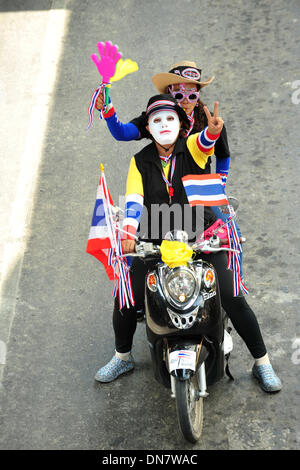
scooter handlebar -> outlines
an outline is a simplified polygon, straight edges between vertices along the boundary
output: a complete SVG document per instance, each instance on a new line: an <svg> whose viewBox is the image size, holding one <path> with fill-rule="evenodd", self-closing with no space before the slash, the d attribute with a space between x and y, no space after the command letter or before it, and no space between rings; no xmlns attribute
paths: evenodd
<svg viewBox="0 0 300 470"><path fill-rule="evenodd" d="M201 240L201 242L192 245L193 250L197 252L208 252L215 253L221 251L225 251L238 252L240 251L232 249L225 246L223 246L228 244L228 239L219 239L219 237L212 237L208 240ZM156 245L151 242L146 242L140 241L135 244L135 252L124 256L130 256L143 258L152 257L159 257L161 253L160 252L160 245Z"/></svg>

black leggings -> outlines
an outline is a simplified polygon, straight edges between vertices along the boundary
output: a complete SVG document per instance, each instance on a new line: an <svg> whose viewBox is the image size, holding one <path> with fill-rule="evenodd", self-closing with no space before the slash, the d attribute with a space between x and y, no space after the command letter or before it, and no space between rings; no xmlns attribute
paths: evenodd
<svg viewBox="0 0 300 470"><path fill-rule="evenodd" d="M243 294L233 298L232 272L227 269L227 254L223 252L217 254L203 255L203 259L213 264L217 272L221 296L222 305L237 332L244 341L253 357L256 359L265 355L267 353L258 322L254 313L246 301ZM113 314L113 324L115 335L115 341L116 351L122 353L129 352L132 347L132 343L137 323L136 317L137 311L143 307L144 301L145 277L147 270L146 266L139 258L134 258L131 270L131 277L133 293L135 301L135 306L128 309L125 307L120 312L118 297L116 297Z"/></svg>

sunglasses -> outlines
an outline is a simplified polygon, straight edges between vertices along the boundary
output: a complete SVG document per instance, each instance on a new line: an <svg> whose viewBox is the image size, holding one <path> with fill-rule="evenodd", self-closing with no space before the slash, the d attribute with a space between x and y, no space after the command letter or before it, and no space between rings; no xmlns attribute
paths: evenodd
<svg viewBox="0 0 300 470"><path fill-rule="evenodd" d="M179 103L182 102L185 98L189 101L188 102L192 103L198 100L199 98L200 91L196 91L196 89L185 90L185 89L181 84L180 86L180 90L173 90L173 85L169 87L169 89L170 93L174 99L175 98Z"/></svg>

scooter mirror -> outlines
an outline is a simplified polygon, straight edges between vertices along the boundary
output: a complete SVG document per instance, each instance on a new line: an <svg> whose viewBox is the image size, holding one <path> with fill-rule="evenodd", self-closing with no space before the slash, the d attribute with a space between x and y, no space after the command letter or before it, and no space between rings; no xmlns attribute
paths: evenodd
<svg viewBox="0 0 300 470"><path fill-rule="evenodd" d="M235 213L236 211L237 213L238 206L239 208L239 203L238 199L235 198L231 196L229 196L228 199L229 203L232 207Z"/></svg>
<svg viewBox="0 0 300 470"><path fill-rule="evenodd" d="M227 198L229 203L235 214L236 213L239 206L239 200L231 196L230 196ZM227 214L229 213L228 205L221 205L223 206L219 206L219 210L220 209L222 213Z"/></svg>

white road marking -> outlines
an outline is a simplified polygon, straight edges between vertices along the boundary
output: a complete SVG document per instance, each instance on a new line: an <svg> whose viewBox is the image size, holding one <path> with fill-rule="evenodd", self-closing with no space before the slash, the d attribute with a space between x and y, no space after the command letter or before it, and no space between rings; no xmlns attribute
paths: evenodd
<svg viewBox="0 0 300 470"><path fill-rule="evenodd" d="M5 365L6 361L6 344L2 341L0 339L0 365Z"/></svg>
<svg viewBox="0 0 300 470"><path fill-rule="evenodd" d="M38 13L48 15L47 29L42 47L41 61L38 74L33 92L34 96L34 105L31 111L25 147L20 162L20 168L15 198L12 208L10 217L8 242L4 245L1 270L0 295L0 322L2 308L7 308L7 299L3 299L3 288L15 266L22 263L23 258L29 233L33 204L37 184L43 144L50 109L52 102L52 97L55 86L56 74L62 50L63 37L67 28L70 12L64 8L66 2L54 0L50 10ZM9 319L1 329L0 348L0 364L5 364L6 354L6 346L9 342L10 333L15 313L16 297L21 269L19 268L18 278L14 284L15 292L10 292ZM0 369L0 381L3 373ZM30 11L25 14L32 14Z"/></svg>

